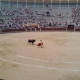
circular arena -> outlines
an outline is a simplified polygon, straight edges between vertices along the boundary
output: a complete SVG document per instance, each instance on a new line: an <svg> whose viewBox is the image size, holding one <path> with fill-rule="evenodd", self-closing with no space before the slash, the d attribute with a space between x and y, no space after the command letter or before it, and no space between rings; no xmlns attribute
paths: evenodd
<svg viewBox="0 0 80 80"><path fill-rule="evenodd" d="M0 34L0 78L6 80L38 80L36 79L45 80L53 80L51 79L58 80L79 80L80 78L80 48L79 50L80 44L80 35L77 31L76 33L72 32L34 32L22 32L20 33L14 33ZM27 40L32 38L32 39L36 39L36 43L35 41L34 45L30 44L28 44ZM37 44L41 41L39 40L43 40L43 48L37 46Z"/></svg>
<svg viewBox="0 0 80 80"><path fill-rule="evenodd" d="M79 33L80 29L80 1L78 0L33 0L0 0L0 45L0 80L80 80L80 35Z"/></svg>

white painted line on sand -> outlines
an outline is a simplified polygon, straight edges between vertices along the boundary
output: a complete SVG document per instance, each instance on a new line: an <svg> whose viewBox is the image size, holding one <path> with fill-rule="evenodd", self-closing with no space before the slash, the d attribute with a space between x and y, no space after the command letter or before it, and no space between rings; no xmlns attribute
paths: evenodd
<svg viewBox="0 0 80 80"><path fill-rule="evenodd" d="M1 39L0 40L1 41L2 41L8 38L9 38L11 37L6 37Z"/></svg>
<svg viewBox="0 0 80 80"><path fill-rule="evenodd" d="M45 60L33 58L21 56L20 55L16 55L19 57L29 59L37 61L47 62L58 63L71 64L80 64L80 62L66 62L54 61Z"/></svg>
<svg viewBox="0 0 80 80"><path fill-rule="evenodd" d="M8 60L1 58L0 59L1 60L15 64L26 66L30 67L39 68L47 69L52 70L65 71L71 71L76 72L80 72L80 70L76 70L64 69L54 68L42 66L37 66L25 64L20 63Z"/></svg>
<svg viewBox="0 0 80 80"><path fill-rule="evenodd" d="M4 36L2 37L0 37L0 39L4 38Z"/></svg>

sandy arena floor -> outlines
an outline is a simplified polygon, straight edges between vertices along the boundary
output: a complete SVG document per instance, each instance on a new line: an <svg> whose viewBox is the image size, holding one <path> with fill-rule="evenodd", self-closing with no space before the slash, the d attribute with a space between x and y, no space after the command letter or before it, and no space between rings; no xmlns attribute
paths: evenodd
<svg viewBox="0 0 80 80"><path fill-rule="evenodd" d="M20 33L14 33L0 34L0 78L4 79L5 80L80 80L80 33L78 32L22 32ZM35 39L36 39L35 45L33 45L27 44L27 40L32 38ZM42 46L45 48L38 48L37 45L40 41L41 40L43 40L44 45Z"/></svg>

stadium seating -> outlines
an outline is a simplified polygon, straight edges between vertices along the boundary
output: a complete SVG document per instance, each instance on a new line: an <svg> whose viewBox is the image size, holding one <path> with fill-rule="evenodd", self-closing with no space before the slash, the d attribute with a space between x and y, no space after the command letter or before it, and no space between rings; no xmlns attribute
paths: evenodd
<svg viewBox="0 0 80 80"><path fill-rule="evenodd" d="M3 19L4 19L6 27L6 29L10 28L12 29L19 28L23 28L23 23L27 23L25 24L30 23L28 24L33 23L39 24L39 27L49 27L60 28L64 28L67 24L71 24L74 23L77 29L78 28L80 27L80 22L79 24L80 20L80 9L78 6L77 9L74 5L70 4L69 5L69 9L67 4L61 4L59 7L59 4L52 5L52 9L50 5L46 7L46 4L44 8L42 8L42 4L35 4L38 5L34 7L32 4L32 6L28 4L28 7L27 7L24 5L20 3L18 3L18 8L16 4L16 3L11 2L10 4L11 4L9 7L7 2L5 4L4 1L2 5L1 5L0 13L0 17ZM47 16L47 13L49 13L49 16ZM6 7L7 5L8 7Z"/></svg>

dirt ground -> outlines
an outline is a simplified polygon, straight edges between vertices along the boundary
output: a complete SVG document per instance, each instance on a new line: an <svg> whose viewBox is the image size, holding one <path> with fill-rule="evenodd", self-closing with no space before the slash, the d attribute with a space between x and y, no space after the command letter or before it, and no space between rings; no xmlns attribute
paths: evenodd
<svg viewBox="0 0 80 80"><path fill-rule="evenodd" d="M0 34L0 79L9 80L80 80L80 33L78 32L22 32L18 33L12 33ZM27 44L28 39L36 39L35 45ZM41 41L39 40L43 40L43 48L41 48L37 47L37 44Z"/></svg>

